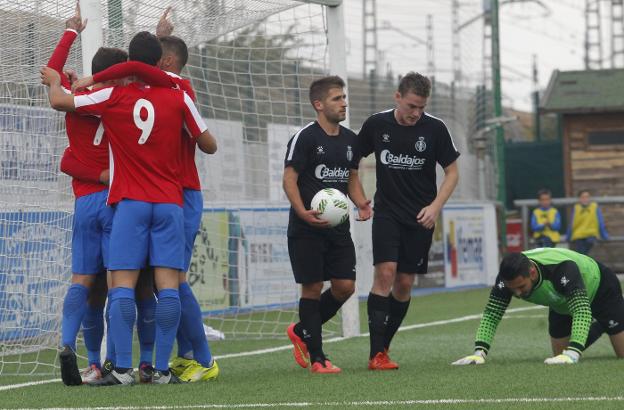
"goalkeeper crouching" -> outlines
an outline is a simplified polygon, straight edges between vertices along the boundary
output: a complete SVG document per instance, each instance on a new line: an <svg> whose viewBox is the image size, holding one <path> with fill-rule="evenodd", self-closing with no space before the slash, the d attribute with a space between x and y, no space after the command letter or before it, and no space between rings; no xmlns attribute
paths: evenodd
<svg viewBox="0 0 624 410"><path fill-rule="evenodd" d="M510 254L502 260L497 278L491 292L476 334L474 353L451 363L455 365L484 364L497 328L513 296L535 304L547 306L550 310L548 319L553 355L545 360L545 364L573 364L578 362L584 350L594 342L604 333L608 334L617 358L624 358L624 301L621 287L616 275L608 268L589 257L567 249L551 248L539 248L534 250Z"/></svg>

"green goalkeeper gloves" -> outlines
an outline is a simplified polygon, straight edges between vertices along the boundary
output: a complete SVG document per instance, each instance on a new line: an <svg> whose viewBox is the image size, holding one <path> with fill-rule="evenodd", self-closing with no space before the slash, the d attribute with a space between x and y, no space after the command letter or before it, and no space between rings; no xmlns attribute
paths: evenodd
<svg viewBox="0 0 624 410"><path fill-rule="evenodd" d="M579 353L573 350L566 349L560 354L554 357L548 358L543 362L550 365L555 364L573 364L577 363L580 357Z"/></svg>
<svg viewBox="0 0 624 410"><path fill-rule="evenodd" d="M458 360L453 362L452 365L468 365L475 364L479 365L485 363L485 358L487 354L484 350L476 349L473 354L462 358Z"/></svg>

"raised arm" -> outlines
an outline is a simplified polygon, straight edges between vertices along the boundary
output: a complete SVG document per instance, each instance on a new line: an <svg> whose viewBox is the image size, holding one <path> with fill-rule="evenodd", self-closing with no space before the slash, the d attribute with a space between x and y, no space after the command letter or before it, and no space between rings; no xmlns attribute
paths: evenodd
<svg viewBox="0 0 624 410"><path fill-rule="evenodd" d="M62 86L68 89L70 88L70 83L66 76L63 73L63 69L68 57L72 45L79 33L83 31L86 26L87 21L82 21L80 13L80 8L79 3L77 3L74 16L73 16L66 20L66 28L59 42L53 52L47 64L47 66L58 72L61 77Z"/></svg>

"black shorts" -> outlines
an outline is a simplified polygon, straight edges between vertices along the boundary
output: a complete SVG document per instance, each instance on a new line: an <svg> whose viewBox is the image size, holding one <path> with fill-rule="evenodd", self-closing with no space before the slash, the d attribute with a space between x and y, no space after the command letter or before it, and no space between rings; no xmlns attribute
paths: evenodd
<svg viewBox="0 0 624 410"><path fill-rule="evenodd" d="M292 268L296 282L300 284L307 284L320 282L332 279L342 279L355 280L356 274L356 262L355 249L350 234L344 235L319 235L288 237L288 249Z"/></svg>
<svg viewBox="0 0 624 410"><path fill-rule="evenodd" d="M391 217L377 215L373 216L372 232L373 254L373 261L374 265L384 262L397 262L397 272L412 274L423 274L427 273L429 251L432 243L433 229L426 229L423 227L412 227L401 224Z"/></svg>
<svg viewBox="0 0 624 410"><path fill-rule="evenodd" d="M616 275L607 267L599 263L599 267L601 272L601 278L600 283L593 301L591 304L592 316L602 327L607 334L612 335L616 334L624 330L624 300L620 283ZM560 314L550 309L549 314L549 333L552 338L562 338L570 336L572 324L572 316Z"/></svg>

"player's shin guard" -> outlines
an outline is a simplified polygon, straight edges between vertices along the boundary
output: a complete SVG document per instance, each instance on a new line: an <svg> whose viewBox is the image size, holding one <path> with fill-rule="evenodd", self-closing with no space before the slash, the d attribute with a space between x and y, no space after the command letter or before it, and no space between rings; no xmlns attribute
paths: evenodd
<svg viewBox="0 0 624 410"><path fill-rule="evenodd" d="M156 327L155 320L156 300L154 295L152 293L151 297L141 300L137 300L136 304L137 310L137 331L140 347L140 363L143 363L151 365L153 360L153 353Z"/></svg>
<svg viewBox="0 0 624 410"><path fill-rule="evenodd" d="M299 313L302 335L302 339L306 344L312 362L319 361L324 362L325 358L322 349L322 325L320 309L320 303L318 300L312 299L301 298L299 302Z"/></svg>
<svg viewBox="0 0 624 410"><path fill-rule="evenodd" d="M370 360L378 353L384 351L385 336L388 320L390 299L391 298L370 293L369 294L367 305L369 330L370 336Z"/></svg>
<svg viewBox="0 0 624 410"><path fill-rule="evenodd" d="M193 355L194 359L204 367L210 367L212 362L212 355L206 338L204 333L201 309L197 300L192 292L190 285L186 282L182 282L179 287L181 306L181 314L179 330L186 336L192 345Z"/></svg>
<svg viewBox="0 0 624 410"><path fill-rule="evenodd" d="M104 322L103 307L99 306L93 307L87 304L85 315L83 319L83 333L85 346L88 354L89 366L94 365L98 368L101 368L100 357L101 344L104 332Z"/></svg>
<svg viewBox="0 0 624 410"><path fill-rule="evenodd" d="M111 362L114 364L116 360L115 348L114 343L112 336L112 331L110 317L110 310L112 302L112 289L108 291L107 298L105 313L105 317L107 333L106 336L106 360Z"/></svg>
<svg viewBox="0 0 624 410"><path fill-rule="evenodd" d="M120 287L111 290L111 298L110 319L111 329L110 329L115 347L116 356L115 367L125 369L132 368L132 342L133 330L136 318L136 313L134 289Z"/></svg>
<svg viewBox="0 0 624 410"><path fill-rule="evenodd" d="M344 303L344 301L340 301L335 298L332 293L330 288L326 290L326 291L322 293L320 300L320 309L321 321L323 324L333 318Z"/></svg>
<svg viewBox="0 0 624 410"><path fill-rule="evenodd" d="M393 337L398 330L403 320L407 313L411 299L405 302L402 302L395 299L392 294L389 297L389 312L387 325L385 334L384 347L387 351L388 350Z"/></svg>
<svg viewBox="0 0 624 410"><path fill-rule="evenodd" d="M76 349L76 339L82 322L84 317L88 295L88 289L84 286L80 284L72 284L69 288L65 296L63 307L62 330L62 346L69 346L74 352Z"/></svg>
<svg viewBox="0 0 624 410"><path fill-rule="evenodd" d="M169 367L169 358L172 350L180 319L180 302L179 293L177 289L166 288L159 291L158 298L155 314L156 327L155 348L155 369L161 371L167 372Z"/></svg>

